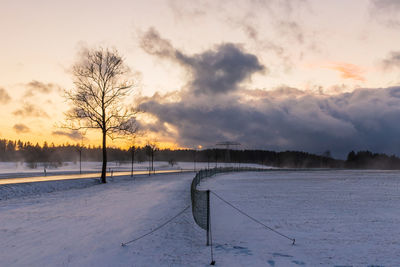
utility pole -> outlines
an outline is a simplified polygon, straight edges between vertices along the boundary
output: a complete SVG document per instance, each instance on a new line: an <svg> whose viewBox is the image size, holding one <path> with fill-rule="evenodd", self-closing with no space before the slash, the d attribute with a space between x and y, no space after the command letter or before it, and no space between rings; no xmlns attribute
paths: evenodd
<svg viewBox="0 0 400 267"><path fill-rule="evenodd" d="M225 162L227 163L231 161L230 156L230 147L233 146L237 146L241 145L241 144L237 142L225 141L223 142L219 142L215 145L217 146L221 146L225 147L226 151L225 156Z"/></svg>
<svg viewBox="0 0 400 267"><path fill-rule="evenodd" d="M79 173L82 174L82 151L84 147L83 143L83 139L84 137L85 136L81 135L81 145L80 143L77 147L77 149L79 153Z"/></svg>
<svg viewBox="0 0 400 267"><path fill-rule="evenodd" d="M196 172L196 151L197 153L196 147L193 151L193 156L194 168L194 172Z"/></svg>
<svg viewBox="0 0 400 267"><path fill-rule="evenodd" d="M82 163L82 148L81 146L79 150L79 154L80 168L80 174L82 174L82 167L81 169Z"/></svg>
<svg viewBox="0 0 400 267"><path fill-rule="evenodd" d="M131 177L133 177L133 173L134 169L133 166L134 168L134 158L135 150L135 146L132 146L131 149Z"/></svg>

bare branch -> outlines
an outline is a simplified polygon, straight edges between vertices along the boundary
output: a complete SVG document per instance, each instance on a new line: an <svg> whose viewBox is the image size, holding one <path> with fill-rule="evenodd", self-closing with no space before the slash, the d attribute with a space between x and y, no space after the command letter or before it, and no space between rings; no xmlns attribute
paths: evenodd
<svg viewBox="0 0 400 267"><path fill-rule="evenodd" d="M80 61L73 66L73 81L75 86L73 89L65 91L65 97L70 103L72 107L69 111L65 113L66 123L61 127L73 130L101 129L103 139L103 161L101 181L105 182L107 160L106 137L108 136L113 139L120 138L129 135L134 135L138 130L135 116L137 112L124 107L122 103L132 90L134 83L128 80L129 68L125 65L123 60L116 50L112 50L100 48L96 50L90 50L82 57Z"/></svg>

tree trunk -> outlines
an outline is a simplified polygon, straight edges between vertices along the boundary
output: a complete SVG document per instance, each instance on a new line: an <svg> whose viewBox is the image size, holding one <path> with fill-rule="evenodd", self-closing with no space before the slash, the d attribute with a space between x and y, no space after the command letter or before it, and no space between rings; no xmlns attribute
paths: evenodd
<svg viewBox="0 0 400 267"><path fill-rule="evenodd" d="M152 150L151 159L151 169L154 173L154 153Z"/></svg>
<svg viewBox="0 0 400 267"><path fill-rule="evenodd" d="M133 177L133 172L134 158L135 149L133 146L131 149L131 177Z"/></svg>
<svg viewBox="0 0 400 267"><path fill-rule="evenodd" d="M106 140L106 133L107 132L103 131L103 141L102 152L103 159L102 168L101 179L101 183L106 183L106 175L107 161L107 157Z"/></svg>
<svg viewBox="0 0 400 267"><path fill-rule="evenodd" d="M82 149L81 147L79 151L79 155L80 169L80 174L82 174L82 170L81 166L82 160Z"/></svg>

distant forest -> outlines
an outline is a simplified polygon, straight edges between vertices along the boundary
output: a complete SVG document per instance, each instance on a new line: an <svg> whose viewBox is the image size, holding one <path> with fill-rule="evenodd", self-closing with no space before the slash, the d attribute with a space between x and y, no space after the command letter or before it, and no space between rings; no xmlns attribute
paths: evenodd
<svg viewBox="0 0 400 267"><path fill-rule="evenodd" d="M238 163L254 163L277 167L300 168L339 168L362 169L400 169L400 158L383 154L373 153L369 151L363 151L357 152L351 151L348 155L346 160L340 160L332 158L328 152L323 155L317 155L304 152L294 151L277 152L264 150L237 150L215 149L196 150L186 149L173 150L167 149L157 149L153 150L154 161L167 161L172 165L178 162L208 162L212 168L216 164L225 162ZM7 139L0 139L0 161L5 162L26 162L30 167L35 168L40 163L45 163L54 167L61 166L63 162L78 162L81 155L81 161L102 161L101 146L83 146L67 144L63 145L57 145L45 143L41 145L28 142L5 140ZM152 154L150 147L145 146L132 149L108 148L108 157L109 161L120 162L131 162L133 156L135 162L142 162L150 160Z"/></svg>

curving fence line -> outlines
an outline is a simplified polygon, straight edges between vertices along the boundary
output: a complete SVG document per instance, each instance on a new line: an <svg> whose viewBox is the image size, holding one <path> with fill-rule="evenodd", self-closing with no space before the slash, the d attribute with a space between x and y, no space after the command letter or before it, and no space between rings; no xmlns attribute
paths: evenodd
<svg viewBox="0 0 400 267"><path fill-rule="evenodd" d="M209 245L210 233L210 190L200 190L196 188L202 180L206 178L211 177L219 173L240 172L253 171L265 171L270 169L253 168L239 167L240 168L230 167L226 167L224 168L218 168L201 170L197 172L191 183L191 193L192 213L194 220L199 227L207 231L207 245Z"/></svg>

